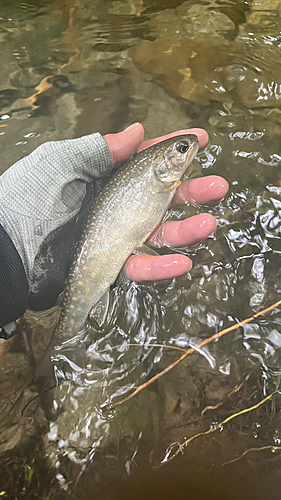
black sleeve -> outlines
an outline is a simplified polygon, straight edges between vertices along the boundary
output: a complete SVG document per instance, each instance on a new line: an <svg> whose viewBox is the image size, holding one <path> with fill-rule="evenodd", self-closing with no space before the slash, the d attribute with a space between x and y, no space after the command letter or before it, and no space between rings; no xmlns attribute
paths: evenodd
<svg viewBox="0 0 281 500"><path fill-rule="evenodd" d="M88 184L85 198L80 211L76 217L61 227L50 233L42 243L35 258L34 265L28 283L21 259L11 239L0 224L0 329L23 315L27 307L36 311L46 310L57 304L58 295L62 292L73 258L78 242L81 238L82 231L90 209L92 200L107 181L107 177ZM9 332L5 338L10 337Z"/></svg>
<svg viewBox="0 0 281 500"><path fill-rule="evenodd" d="M48 309L56 305L59 294L63 291L65 282L71 266L76 248L79 241L91 206L91 202L105 182L105 179L101 181L87 185L86 195L79 213L75 218L52 232L45 239L42 243L36 256L34 262L34 266L29 279L29 286L28 307L36 311L40 311Z"/></svg>
<svg viewBox="0 0 281 500"><path fill-rule="evenodd" d="M28 307L36 311L40 311L49 309L56 305L59 294L63 291L65 282L72 262L77 240L77 231L80 227L76 219L69 222L63 226L50 233L42 243L35 258L34 265L30 278L29 294L28 299Z"/></svg>
<svg viewBox="0 0 281 500"><path fill-rule="evenodd" d="M21 259L11 239L0 224L0 328L13 321L14 321L22 316L26 310L28 297L28 283Z"/></svg>

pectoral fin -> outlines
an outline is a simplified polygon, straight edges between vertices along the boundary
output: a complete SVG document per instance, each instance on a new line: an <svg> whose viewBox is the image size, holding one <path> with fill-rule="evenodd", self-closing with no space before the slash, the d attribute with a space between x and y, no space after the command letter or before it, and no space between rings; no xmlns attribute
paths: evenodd
<svg viewBox="0 0 281 500"><path fill-rule="evenodd" d="M181 184L181 180L177 180L179 181L176 181L171 185L163 190L166 192L169 191L172 191L178 188Z"/></svg>
<svg viewBox="0 0 281 500"><path fill-rule="evenodd" d="M123 266L115 282L117 286L121 286L126 284L130 282L130 281L127 276L125 270L125 266Z"/></svg>

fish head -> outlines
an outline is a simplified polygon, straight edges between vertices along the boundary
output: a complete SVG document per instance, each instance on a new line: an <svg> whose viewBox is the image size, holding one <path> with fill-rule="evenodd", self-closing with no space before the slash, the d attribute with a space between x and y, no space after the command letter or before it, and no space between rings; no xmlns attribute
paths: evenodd
<svg viewBox="0 0 281 500"><path fill-rule="evenodd" d="M192 134L186 134L167 139L155 145L157 148L154 160L154 172L157 179L162 183L168 186L175 182L180 180L189 165L193 160L197 153L199 148L199 142L197 136Z"/></svg>

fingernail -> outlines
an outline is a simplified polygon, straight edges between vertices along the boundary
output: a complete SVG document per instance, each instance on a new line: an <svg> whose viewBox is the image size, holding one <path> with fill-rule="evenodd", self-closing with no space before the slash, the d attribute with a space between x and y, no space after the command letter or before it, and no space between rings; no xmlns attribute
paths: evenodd
<svg viewBox="0 0 281 500"><path fill-rule="evenodd" d="M133 124L124 129L123 131L130 131L134 129L141 124L138 122L137 122Z"/></svg>

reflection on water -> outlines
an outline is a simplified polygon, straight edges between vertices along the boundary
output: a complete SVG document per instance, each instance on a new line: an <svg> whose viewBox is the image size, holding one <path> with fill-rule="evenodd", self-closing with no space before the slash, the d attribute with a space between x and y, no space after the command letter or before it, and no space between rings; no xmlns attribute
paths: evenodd
<svg viewBox="0 0 281 500"><path fill-rule="evenodd" d="M235 499L280 498L280 448L281 444L280 395L276 393L261 405L262 400L279 389L281 330L278 308L201 349L130 401L112 410L104 410L105 404L117 402L178 358L187 347L196 347L200 341L272 304L280 298L281 259L280 232L281 182L280 56L281 6L277 0L211 2L148 0L70 0L15 2L2 0L0 14L1 73L0 80L0 125L1 171L45 141L74 137L95 131L116 132L134 121L143 121L148 138L190 126L202 126L210 134L210 145L198 156L195 170L224 176L230 183L230 194L218 205L206 208L218 219L218 230L208 240L187 251L195 264L188 275L152 286L131 284L113 291L106 321L99 329L89 322L85 337L56 352L55 375L60 384L55 389L52 378L41 386L31 383L35 363L47 342L57 317L56 311L38 315L26 314L23 325L24 332L1 359L1 402L0 443L1 465L0 491L4 498L100 498L105 500L122 498ZM184 207L168 214L166 218L180 218L204 211L206 207ZM173 462L160 466L185 440L200 433ZM239 414L248 407L253 410Z"/></svg>

